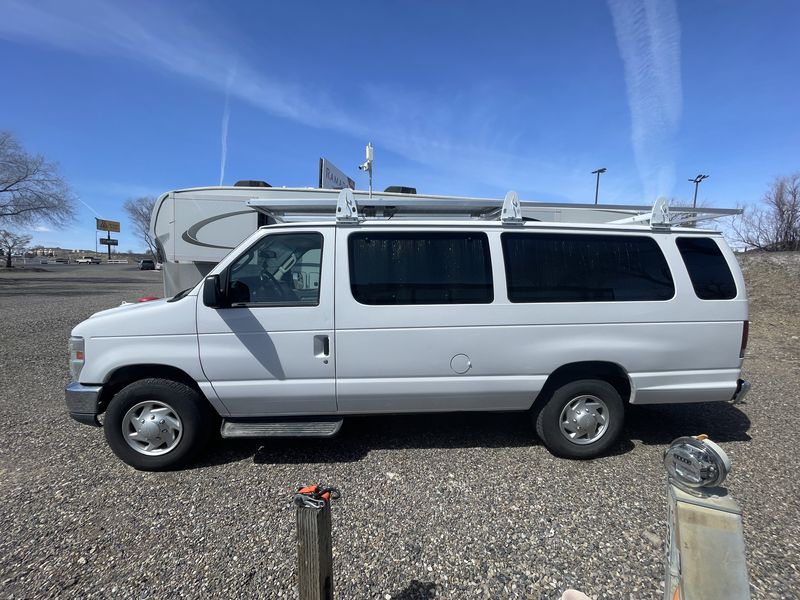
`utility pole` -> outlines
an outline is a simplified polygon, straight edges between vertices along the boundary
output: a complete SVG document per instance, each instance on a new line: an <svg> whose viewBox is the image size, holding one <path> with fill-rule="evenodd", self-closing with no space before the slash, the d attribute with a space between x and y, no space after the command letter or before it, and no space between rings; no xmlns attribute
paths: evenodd
<svg viewBox="0 0 800 600"><path fill-rule="evenodd" d="M693 204L693 208L696 208L697 197L699 185L703 180L709 178L709 175L698 174L695 178L688 179L688 181L694 183L695 185Z"/></svg>
<svg viewBox="0 0 800 600"><path fill-rule="evenodd" d="M598 203L599 189L599 185L600 175L606 172L608 168L600 168L592 172L592 174L596 174L596 188L594 204L597 205Z"/></svg>

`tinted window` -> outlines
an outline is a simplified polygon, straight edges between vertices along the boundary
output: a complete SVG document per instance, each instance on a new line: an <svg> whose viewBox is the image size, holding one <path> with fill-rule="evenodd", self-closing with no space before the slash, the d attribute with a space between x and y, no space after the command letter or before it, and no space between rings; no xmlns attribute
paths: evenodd
<svg viewBox="0 0 800 600"><path fill-rule="evenodd" d="M582 302L668 300L674 296L673 281L666 261L657 243L650 237L546 233L503 233L502 238L509 299L513 302Z"/></svg>
<svg viewBox="0 0 800 600"><path fill-rule="evenodd" d="M493 301L493 287L488 239L484 233L386 232L365 232L352 234L349 240L350 279L353 296L358 302L374 305L446 304L489 303Z"/></svg>
<svg viewBox="0 0 800 600"><path fill-rule="evenodd" d="M677 245L686 266L696 294L699 298L707 300L724 299L733 299L736 295L736 287L733 277L725 259L719 247L714 240L707 238L681 237L676 240Z"/></svg>
<svg viewBox="0 0 800 600"><path fill-rule="evenodd" d="M319 292L323 236L317 233L294 233L292 234L272 234L264 237L257 242L231 265L229 273L228 290L232 306L252 304L289 306L294 305L317 305L319 301Z"/></svg>

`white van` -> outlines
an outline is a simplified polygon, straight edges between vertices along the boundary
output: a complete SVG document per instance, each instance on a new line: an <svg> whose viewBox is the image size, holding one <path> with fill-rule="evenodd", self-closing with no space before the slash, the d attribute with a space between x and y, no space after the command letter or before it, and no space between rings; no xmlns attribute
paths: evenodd
<svg viewBox="0 0 800 600"><path fill-rule="evenodd" d="M717 232L673 226L662 203L645 221L610 224L523 222L519 202L511 192L493 219L447 219L435 205L424 204L416 211L436 216L410 219L394 210L388 217L365 219L350 190L303 208L320 212L317 220L269 225L255 231L193 287L169 299L127 305L100 312L75 327L70 341L73 381L65 391L71 417L96 426L102 412L107 441L120 459L139 469L173 468L194 456L217 427L223 437L332 436L339 430L344 415L463 411L527 411L542 441L551 452L569 458L592 458L604 453L620 434L627 404L729 401L745 394L750 386L739 377L748 334L748 303L743 279L734 255ZM279 220L291 210L277 197L248 203Z"/></svg>

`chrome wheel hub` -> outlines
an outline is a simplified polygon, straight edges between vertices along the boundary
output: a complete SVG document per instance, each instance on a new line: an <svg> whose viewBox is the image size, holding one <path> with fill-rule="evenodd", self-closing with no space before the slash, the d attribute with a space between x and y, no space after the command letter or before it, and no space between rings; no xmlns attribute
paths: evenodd
<svg viewBox="0 0 800 600"><path fill-rule="evenodd" d="M594 443L604 435L608 428L609 421L608 408L601 398L591 395L581 395L568 402L561 412L560 419L560 431L570 442L580 445L584 445Z"/></svg>
<svg viewBox="0 0 800 600"><path fill-rule="evenodd" d="M129 446L140 453L151 456L166 454L175 448L181 440L182 434L182 423L178 415L172 407L165 403L153 400L139 403L129 409L122 420L122 434Z"/></svg>

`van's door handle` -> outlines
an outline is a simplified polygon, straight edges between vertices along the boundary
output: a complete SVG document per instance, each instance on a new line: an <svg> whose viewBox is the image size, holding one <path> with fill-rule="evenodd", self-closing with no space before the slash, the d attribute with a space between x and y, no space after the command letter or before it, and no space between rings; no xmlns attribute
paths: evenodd
<svg viewBox="0 0 800 600"><path fill-rule="evenodd" d="M316 357L321 358L325 358L329 357L330 353L330 340L328 335L314 335L314 353Z"/></svg>

